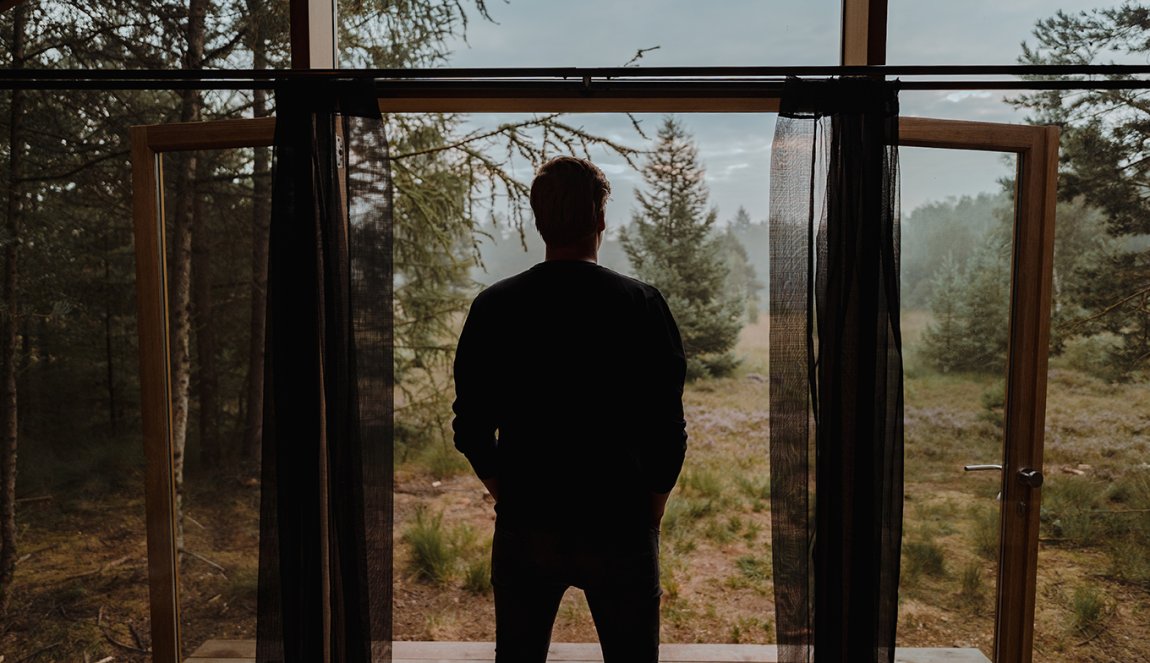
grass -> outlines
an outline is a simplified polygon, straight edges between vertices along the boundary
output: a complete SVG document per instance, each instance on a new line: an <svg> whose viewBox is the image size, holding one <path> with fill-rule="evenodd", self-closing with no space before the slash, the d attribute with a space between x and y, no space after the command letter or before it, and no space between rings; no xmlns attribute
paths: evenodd
<svg viewBox="0 0 1150 663"><path fill-rule="evenodd" d="M457 524L449 528L443 524L443 512L429 514L427 509L421 507L416 509L413 519L403 532L402 539L409 548L409 569L417 579L442 586L450 585L458 578L463 589L474 594L484 595L491 591L490 539L481 542L475 529L465 523Z"/></svg>
<svg viewBox="0 0 1150 663"><path fill-rule="evenodd" d="M1070 607L1073 618L1073 628L1081 634L1091 634L1101 626L1106 610L1105 601L1101 594L1095 587L1088 585L1079 585L1074 591L1070 601Z"/></svg>
<svg viewBox="0 0 1150 663"><path fill-rule="evenodd" d="M410 563L411 569L416 577L430 582L442 584L447 583L457 562L457 554L442 524L442 512L430 516L425 509L418 509L412 522L403 533L403 541L409 546L411 554Z"/></svg>
<svg viewBox="0 0 1150 663"><path fill-rule="evenodd" d="M946 573L946 557L942 547L932 540L916 540L914 541L904 541L902 548L903 568L908 579L915 580L922 576L937 578L943 577Z"/></svg>
<svg viewBox="0 0 1150 663"><path fill-rule="evenodd" d="M999 552L1000 535L999 531L1001 519L998 508L985 507L981 506L972 509L972 529L970 537L973 543L976 554L983 559L991 561L996 560Z"/></svg>
<svg viewBox="0 0 1150 663"><path fill-rule="evenodd" d="M491 593L492 588L491 581L491 564L489 556L480 556L473 559L467 563L464 575L463 586L466 590L474 594L485 595Z"/></svg>
<svg viewBox="0 0 1150 663"><path fill-rule="evenodd" d="M971 611L976 613L980 611L983 604L987 588L982 569L982 564L977 561L971 561L964 566L960 574L960 582L958 596L960 603Z"/></svg>

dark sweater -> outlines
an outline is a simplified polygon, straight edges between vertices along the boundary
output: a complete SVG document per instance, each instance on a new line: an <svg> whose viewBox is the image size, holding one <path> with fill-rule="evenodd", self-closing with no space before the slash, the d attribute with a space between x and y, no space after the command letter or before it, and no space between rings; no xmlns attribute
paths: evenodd
<svg viewBox="0 0 1150 663"><path fill-rule="evenodd" d="M498 477L500 496L496 509L501 523L528 528L644 528L650 524L650 493L670 492L676 481L685 455L686 437L682 403L685 362L679 331L663 297L654 287L592 263L580 261L548 261L487 288L473 302L461 335L455 361L454 441L481 479Z"/></svg>

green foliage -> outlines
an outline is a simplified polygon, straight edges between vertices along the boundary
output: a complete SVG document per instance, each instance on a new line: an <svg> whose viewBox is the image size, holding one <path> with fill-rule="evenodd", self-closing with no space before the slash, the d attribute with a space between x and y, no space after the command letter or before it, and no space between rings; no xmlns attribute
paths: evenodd
<svg viewBox="0 0 1150 663"><path fill-rule="evenodd" d="M1010 271L1010 242L1003 240L998 232L990 232L982 239L963 268L959 266L952 256L945 256L936 275L931 303L935 319L923 333L924 356L943 372L955 370L1001 373L1005 365L1009 323Z"/></svg>
<svg viewBox="0 0 1150 663"><path fill-rule="evenodd" d="M679 326L688 360L688 377L692 379L729 372L734 364L730 355L745 317L746 301L727 289L729 270L722 240L714 230L717 212L707 208L708 192L693 141L681 124L668 116L659 130L657 143L641 170L646 189L635 191L639 208L633 215L631 224L619 237L636 277L657 287L663 294Z"/></svg>
<svg viewBox="0 0 1150 663"><path fill-rule="evenodd" d="M475 594L485 595L491 593L492 589L491 580L491 562L489 554L476 557L467 563L465 571L463 585L466 590Z"/></svg>
<svg viewBox="0 0 1150 663"><path fill-rule="evenodd" d="M739 617L732 626L728 638L731 643L773 641L774 630L771 620L752 617Z"/></svg>
<svg viewBox="0 0 1150 663"><path fill-rule="evenodd" d="M403 531L402 540L409 549L409 569L417 579L439 585L447 585L460 578L463 589L478 594L485 594L491 591L490 575L491 540L481 541L475 530L467 524L459 524L449 527L444 525L442 511L430 515L424 505L419 505L416 510L412 520Z"/></svg>
<svg viewBox="0 0 1150 663"><path fill-rule="evenodd" d="M445 439L440 439L426 446L420 456L421 463L430 473L434 477L438 479L446 479L467 472L470 467L465 457L461 454Z"/></svg>
<svg viewBox="0 0 1150 663"><path fill-rule="evenodd" d="M902 552L904 569L907 575L913 578L923 575L931 577L941 577L945 575L945 555L941 546L929 538L927 539L904 542Z"/></svg>
<svg viewBox="0 0 1150 663"><path fill-rule="evenodd" d="M987 589L982 570L982 564L977 561L972 561L963 567L960 576L960 585L958 595L961 603L973 612L978 612L982 605Z"/></svg>
<svg viewBox="0 0 1150 663"><path fill-rule="evenodd" d="M442 523L442 513L428 515L425 509L421 508L416 511L413 522L403 531L402 540L410 547L410 568L417 578L437 584L445 584L450 578L457 560L457 553Z"/></svg>
<svg viewBox="0 0 1150 663"><path fill-rule="evenodd" d="M1001 223L1001 209L1011 207L1011 197L1005 190L994 194L986 193L927 203L918 207L904 217L900 224L901 237L900 250L901 303L905 309L920 309L930 307L938 293L937 281L947 256L954 262L954 269L961 272L983 237Z"/></svg>
<svg viewBox="0 0 1150 663"><path fill-rule="evenodd" d="M751 555L739 557L736 561L736 565L743 577L750 581L758 583L772 579L772 564L769 557L758 557Z"/></svg>
<svg viewBox="0 0 1150 663"><path fill-rule="evenodd" d="M1084 546L1096 543L1103 532L1103 523L1097 511L1101 508L1105 485L1085 477L1057 475L1051 477L1043 484L1040 522L1052 538L1064 539L1067 544Z"/></svg>
<svg viewBox="0 0 1150 663"><path fill-rule="evenodd" d="M1106 613L1106 605L1102 594L1094 587L1090 585L1080 585L1075 588L1070 601L1070 607L1073 617L1073 627L1080 633L1088 634L1094 632L1100 625Z"/></svg>
<svg viewBox="0 0 1150 663"><path fill-rule="evenodd" d="M982 507L973 509L971 537L974 543L976 553L982 558L989 561L996 560L998 556L1001 518L997 508Z"/></svg>
<svg viewBox="0 0 1150 663"><path fill-rule="evenodd" d="M1067 238L1056 247L1065 268L1055 265L1054 347L1057 351L1069 335L1091 335L1105 331L1123 340L1107 359L1109 373L1125 378L1143 375L1150 360L1150 292L1150 247L1145 238L1150 229L1150 200L1144 194L1150 183L1150 127L1145 120L1144 94L1139 91L1115 91L1100 89L1077 91L1047 90L1020 95L1011 102L1029 111L1031 122L1061 126L1060 149L1059 198L1101 211L1101 219L1067 217ZM1036 24L1032 42L1024 43L1020 62L1027 64L1101 64L1145 58L1150 30L1145 8L1139 3L1126 3L1116 7L1069 13L1060 11ZM1058 236L1063 236L1063 217L1060 213Z"/></svg>
<svg viewBox="0 0 1150 663"><path fill-rule="evenodd" d="M960 311L959 298L962 286L963 278L959 265L952 253L946 253L931 283L933 292L930 302L930 308L934 318L924 331L922 339L924 353L935 367L944 372L948 372L959 369L963 365L966 341Z"/></svg>
<svg viewBox="0 0 1150 663"><path fill-rule="evenodd" d="M750 261L747 249L739 238L739 234L746 234L752 227L750 217L744 208L740 207L735 218L719 237L727 266L727 277L724 284L725 296L730 299L743 302L745 309L744 322L752 323L757 322L760 311L760 294L764 286L757 276L756 270Z"/></svg>

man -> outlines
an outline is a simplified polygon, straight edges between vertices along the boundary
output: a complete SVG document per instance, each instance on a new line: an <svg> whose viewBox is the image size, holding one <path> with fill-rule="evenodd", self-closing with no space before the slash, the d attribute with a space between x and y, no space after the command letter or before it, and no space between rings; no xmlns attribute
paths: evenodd
<svg viewBox="0 0 1150 663"><path fill-rule="evenodd" d="M495 499L496 525L491 559L496 617L496 662L501 663L545 662L555 615L565 590L571 585L584 590L607 663L655 663L658 657L659 609L658 530L668 496L681 470L686 444L682 399L686 363L679 332L663 296L653 287L596 264L605 227L605 207L611 186L601 171L588 160L560 156L542 165L531 187L531 203L537 228L546 243L546 261L486 289L474 300L460 337L455 364L454 440Z"/></svg>

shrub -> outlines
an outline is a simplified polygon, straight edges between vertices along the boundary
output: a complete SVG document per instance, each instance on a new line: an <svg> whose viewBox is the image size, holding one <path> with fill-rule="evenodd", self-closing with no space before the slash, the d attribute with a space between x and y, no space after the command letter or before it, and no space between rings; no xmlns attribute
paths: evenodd
<svg viewBox="0 0 1150 663"><path fill-rule="evenodd" d="M959 596L961 603L976 613L980 609L984 596L984 584L981 564L977 561L972 561L963 567L960 578L960 585Z"/></svg>
<svg viewBox="0 0 1150 663"><path fill-rule="evenodd" d="M425 447L420 455L420 461L432 476L438 479L445 479L462 473L468 470L469 466L466 457L445 441L434 443Z"/></svg>
<svg viewBox="0 0 1150 663"><path fill-rule="evenodd" d="M912 576L926 575L932 577L942 577L945 573L945 558L942 548L933 541L913 541L904 543L903 550L903 560L908 574Z"/></svg>
<svg viewBox="0 0 1150 663"><path fill-rule="evenodd" d="M418 508L413 523L406 528L402 537L409 547L411 554L411 568L417 578L442 585L448 581L457 560L457 551L444 530L442 523L442 512L430 517L424 508Z"/></svg>
<svg viewBox="0 0 1150 663"><path fill-rule="evenodd" d="M490 557L487 555L480 555L470 561L466 568L464 576L464 588L471 593L484 595L490 593L492 588L491 581L491 568Z"/></svg>
<svg viewBox="0 0 1150 663"><path fill-rule="evenodd" d="M1081 633L1092 632L1100 625L1105 612L1105 603L1099 591L1092 586L1080 585L1074 591L1070 605L1073 616L1073 627Z"/></svg>
<svg viewBox="0 0 1150 663"><path fill-rule="evenodd" d="M736 561L736 565L741 573L746 579L756 583L762 582L771 579L772 575L772 567L771 560L767 558L760 558L750 555L740 557Z"/></svg>
<svg viewBox="0 0 1150 663"><path fill-rule="evenodd" d="M992 561L996 560L998 555L1000 539L1000 515L998 509L992 508L981 508L974 511L973 515L972 536L976 553L984 559Z"/></svg>

